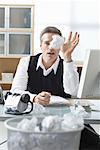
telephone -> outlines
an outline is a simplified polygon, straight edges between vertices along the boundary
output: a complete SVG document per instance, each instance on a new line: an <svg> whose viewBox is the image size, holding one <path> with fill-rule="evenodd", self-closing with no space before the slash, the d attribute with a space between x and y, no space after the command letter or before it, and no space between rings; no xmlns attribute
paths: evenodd
<svg viewBox="0 0 100 150"><path fill-rule="evenodd" d="M33 102L30 101L30 97L29 94L21 94L23 95L16 93L7 92L5 96L5 106L4 104L5 108L5 113L10 114L17 115L26 114L30 113L33 109ZM29 104L30 102L30 106L28 109Z"/></svg>
<svg viewBox="0 0 100 150"><path fill-rule="evenodd" d="M2 87L0 85L0 104L4 104L3 93Z"/></svg>

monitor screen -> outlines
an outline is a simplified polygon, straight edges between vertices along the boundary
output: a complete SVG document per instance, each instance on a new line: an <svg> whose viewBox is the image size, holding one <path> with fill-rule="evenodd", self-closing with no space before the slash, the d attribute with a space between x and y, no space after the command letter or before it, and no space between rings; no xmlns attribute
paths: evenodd
<svg viewBox="0 0 100 150"><path fill-rule="evenodd" d="M87 50L86 53L85 59L84 61L82 70L80 80L79 87L77 95L78 98L100 98L100 50L96 50L96 49L94 50Z"/></svg>

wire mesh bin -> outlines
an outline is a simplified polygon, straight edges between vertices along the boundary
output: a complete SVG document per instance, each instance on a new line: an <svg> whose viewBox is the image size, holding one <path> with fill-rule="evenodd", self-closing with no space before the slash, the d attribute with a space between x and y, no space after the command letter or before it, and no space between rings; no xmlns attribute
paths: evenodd
<svg viewBox="0 0 100 150"><path fill-rule="evenodd" d="M71 131L47 132L40 132L22 131L22 130L17 128L17 124L23 119L21 118L12 118L14 119L9 119L5 121L5 125L7 129L7 134L8 140L7 144L8 146L8 150L79 150L80 138L81 132L83 128L83 126L77 129L77 130L75 129ZM41 121L43 119L39 119L39 124Z"/></svg>

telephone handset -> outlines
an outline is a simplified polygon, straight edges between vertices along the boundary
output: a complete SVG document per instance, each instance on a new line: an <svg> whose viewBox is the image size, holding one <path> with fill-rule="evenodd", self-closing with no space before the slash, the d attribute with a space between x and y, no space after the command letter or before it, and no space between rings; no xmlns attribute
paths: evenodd
<svg viewBox="0 0 100 150"><path fill-rule="evenodd" d="M3 93L2 87L0 85L0 104L4 104Z"/></svg>

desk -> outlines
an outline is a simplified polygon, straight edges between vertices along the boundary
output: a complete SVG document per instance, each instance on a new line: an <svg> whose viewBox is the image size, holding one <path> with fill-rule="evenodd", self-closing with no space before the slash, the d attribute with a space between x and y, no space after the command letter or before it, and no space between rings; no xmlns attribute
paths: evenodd
<svg viewBox="0 0 100 150"><path fill-rule="evenodd" d="M49 107L50 106L46 107L46 113L40 114L34 114L33 112L29 114L25 115L22 115L26 117L28 116L37 115L37 116L40 115L38 116L51 115L57 115L61 116L65 113L66 113L70 112L70 108L67 106L59 106L57 107L51 106ZM7 132L5 126L3 125L3 121L4 121L9 118L16 117L21 117L23 116L21 115L15 115L5 114L4 111L4 106L2 105L0 105L0 122L2 122L1 125L1 129L0 133L1 137L0 142L5 141L7 138ZM100 125L100 111L91 111L88 116L89 117L84 118L84 122L87 124L91 124L96 125L94 124ZM7 143L4 144L0 146L0 150L7 150ZM100 100L97 100L98 105L100 105ZM74 101L73 99L72 101Z"/></svg>
<svg viewBox="0 0 100 150"><path fill-rule="evenodd" d="M52 115L56 115L63 116L63 114L70 112L70 108L66 105L60 106L60 105L58 106L48 106L44 108L46 108L46 112L41 114L40 113L36 113L32 112L30 114L24 115L23 116L27 117L28 116L32 116L34 115L43 117L42 116ZM100 111L92 111L87 114L89 115L84 118L84 122L87 124L100 124ZM3 121L9 118L16 117L22 117L22 115L16 115L5 114L4 110L4 106L2 105L0 105L0 121ZM94 101L100 106L100 100L96 100L98 101ZM92 101L93 103L93 100L89 100Z"/></svg>

